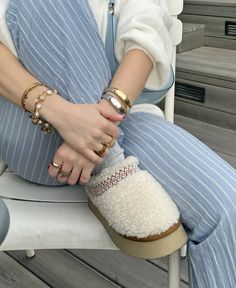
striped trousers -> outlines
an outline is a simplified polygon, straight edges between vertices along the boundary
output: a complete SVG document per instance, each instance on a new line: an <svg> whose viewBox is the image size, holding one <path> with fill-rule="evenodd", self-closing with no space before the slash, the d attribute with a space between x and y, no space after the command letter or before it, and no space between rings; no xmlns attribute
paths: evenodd
<svg viewBox="0 0 236 288"><path fill-rule="evenodd" d="M216 154L193 136L179 127L154 115L141 112L137 112L129 115L125 121L120 126L123 136L118 140L126 156L134 154L140 161L140 167L149 171L163 186L168 192L176 203L181 213L181 218L189 237L188 248L189 277L191 288L236 288L236 171ZM61 95L72 102L81 103L96 103L109 81L110 73L104 54L101 50L102 44L96 34L95 23L91 23L91 12L86 1L34 1L38 5L36 10L32 1L25 1L21 1L13 1L8 11L7 19L20 59L27 69L40 80L51 87L57 88ZM35 182L48 185L57 185L47 175L47 166L50 162L58 146L62 141L59 135L43 136L39 130L31 124L29 119L22 113L21 109L1 98L0 103L0 115L1 119L0 128L1 141L0 152L12 170L25 179ZM85 28L90 30L91 41L97 42L97 50L89 52L93 48L92 43L82 43L81 36L81 31L77 29L75 25L83 25L82 20L86 22ZM83 9L83 15L77 16L73 14L75 9ZM79 56L87 50L87 55ZM87 49L80 49L81 44ZM78 91L81 96L76 98ZM16 7L18 2L21 7Z"/></svg>

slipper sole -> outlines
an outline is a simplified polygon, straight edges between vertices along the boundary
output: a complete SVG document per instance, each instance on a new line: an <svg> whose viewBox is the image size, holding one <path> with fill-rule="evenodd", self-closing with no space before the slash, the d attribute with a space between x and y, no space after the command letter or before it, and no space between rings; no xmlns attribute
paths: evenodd
<svg viewBox="0 0 236 288"><path fill-rule="evenodd" d="M163 237L157 240L149 241L151 240L145 241L138 241L127 238L118 233L110 226L106 220L101 214L97 208L89 198L88 203L89 207L100 221L103 225L114 244L122 251L129 255L137 258L146 259L154 259L167 256L171 254L175 251L181 248L188 240L187 235L182 225L182 224L177 225L175 230Z"/></svg>

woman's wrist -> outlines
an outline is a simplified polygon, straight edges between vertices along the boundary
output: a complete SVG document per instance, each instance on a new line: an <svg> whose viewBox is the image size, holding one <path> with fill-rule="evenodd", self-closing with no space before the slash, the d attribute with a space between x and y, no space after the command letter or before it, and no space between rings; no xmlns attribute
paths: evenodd
<svg viewBox="0 0 236 288"><path fill-rule="evenodd" d="M64 111L69 111L66 108L70 102L66 101L64 98L59 95L55 93L53 93L49 96L48 96L45 102L40 111L40 113L43 119L44 119L54 127L57 128L60 126L61 120L62 118L63 120Z"/></svg>

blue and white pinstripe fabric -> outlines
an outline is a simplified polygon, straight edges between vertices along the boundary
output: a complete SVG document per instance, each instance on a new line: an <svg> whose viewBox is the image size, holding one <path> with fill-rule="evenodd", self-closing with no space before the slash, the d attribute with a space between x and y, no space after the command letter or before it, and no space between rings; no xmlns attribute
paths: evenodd
<svg viewBox="0 0 236 288"><path fill-rule="evenodd" d="M190 288L236 288L236 171L208 148L191 135L182 129L151 114L139 112L128 116L126 121L121 126L124 136L121 145L127 155L133 155L140 159L140 166L150 172L165 188L176 202L181 212L182 219L189 236L189 260ZM8 22L21 60L27 68L41 81L52 87L56 87L61 94L71 101L85 103L97 101L110 78L110 74L103 50L102 44L97 33L95 24L91 19L91 13L86 1L68 1L63 0L53 1L13 0L8 12ZM47 164L51 161L57 145L62 141L58 135L44 137L38 129L34 127L20 109L1 98L0 105L0 113L1 117L0 130L1 140L0 144L1 154L6 160L12 170L29 180L50 185L56 184L46 176Z"/></svg>

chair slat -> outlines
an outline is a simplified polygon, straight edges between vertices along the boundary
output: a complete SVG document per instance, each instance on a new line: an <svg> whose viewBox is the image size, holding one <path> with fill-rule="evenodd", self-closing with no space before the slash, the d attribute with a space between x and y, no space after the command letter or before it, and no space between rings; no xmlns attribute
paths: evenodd
<svg viewBox="0 0 236 288"><path fill-rule="evenodd" d="M183 8L183 0L167 0L168 2L169 12L170 10L171 15L176 16L180 14L182 12Z"/></svg>

